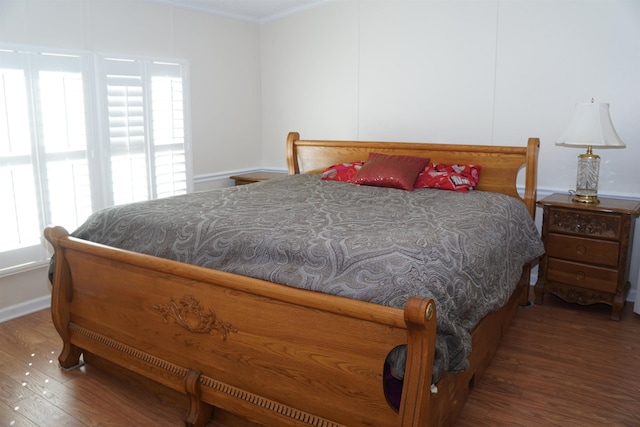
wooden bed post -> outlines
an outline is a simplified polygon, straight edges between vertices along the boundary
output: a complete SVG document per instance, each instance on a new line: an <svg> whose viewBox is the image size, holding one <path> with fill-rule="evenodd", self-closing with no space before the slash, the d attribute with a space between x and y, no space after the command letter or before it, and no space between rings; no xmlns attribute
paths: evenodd
<svg viewBox="0 0 640 427"><path fill-rule="evenodd" d="M299 132L289 132L287 139L287 155L288 171L289 175L299 174L300 172L298 163L297 158L297 149L295 143L300 137Z"/></svg>
<svg viewBox="0 0 640 427"><path fill-rule="evenodd" d="M537 196L537 165L540 142L539 138L528 138L527 151L526 157L527 161L526 166L527 171L526 175L525 188L524 201L533 219L535 219Z"/></svg>
<svg viewBox="0 0 640 427"><path fill-rule="evenodd" d="M47 227L44 232L45 238L51 243L54 248L55 254L55 268L53 278L53 283L51 309L52 319L55 327L63 341L63 348L58 358L60 365L63 369L70 370L82 365L79 359L83 351L71 343L69 331L70 321L70 312L69 305L73 299L72 280L70 269L65 257L65 252L58 243L58 239L68 237L68 232L62 227Z"/></svg>
<svg viewBox="0 0 640 427"><path fill-rule="evenodd" d="M524 201L532 218L535 220L536 213L537 193L537 166L540 143L539 138L528 138L526 159L527 158L526 168L527 172L526 175ZM523 278L525 281L520 297L519 305L523 306L527 306L529 302L530 278L532 263L523 266Z"/></svg>
<svg viewBox="0 0 640 427"><path fill-rule="evenodd" d="M435 344L426 338L436 336L436 310L433 300L415 297L410 297L406 304L404 311L405 321L407 326L408 348L400 412L401 416L400 426L405 427L426 426L428 421L430 404L432 371L435 357Z"/></svg>

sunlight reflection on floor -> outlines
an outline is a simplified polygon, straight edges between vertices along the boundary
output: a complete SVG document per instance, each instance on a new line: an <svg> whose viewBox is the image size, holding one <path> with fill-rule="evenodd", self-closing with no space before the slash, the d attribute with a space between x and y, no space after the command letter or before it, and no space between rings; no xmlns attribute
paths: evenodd
<svg viewBox="0 0 640 427"><path fill-rule="evenodd" d="M34 366L34 361L37 355L36 353L31 353L30 356L31 360L27 364L27 369L24 373L24 378L21 385L25 391L29 385L33 385L32 391L42 389L41 393L45 398L53 396L51 392L47 389L50 379L46 377L43 381L43 384L38 384L32 379L31 370ZM54 364L56 351L51 351L46 357L49 364ZM20 400L27 398L27 393L24 391L17 395ZM13 408L14 412L18 413L21 409L20 405L16 404ZM9 421L8 426L13 426L17 425L17 420L14 419Z"/></svg>

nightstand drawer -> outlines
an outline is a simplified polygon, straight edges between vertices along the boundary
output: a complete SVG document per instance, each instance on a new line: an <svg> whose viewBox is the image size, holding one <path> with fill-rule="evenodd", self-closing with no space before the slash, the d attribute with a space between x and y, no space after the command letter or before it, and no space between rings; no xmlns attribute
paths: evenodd
<svg viewBox="0 0 640 427"><path fill-rule="evenodd" d="M606 292L615 292L618 280L618 270L596 267L552 258L548 258L547 280L563 283L582 288Z"/></svg>
<svg viewBox="0 0 640 427"><path fill-rule="evenodd" d="M571 233L599 237L616 239L620 236L621 223L622 219L621 215L589 212L581 212L574 209L552 209L549 214L548 224L550 232Z"/></svg>
<svg viewBox="0 0 640 427"><path fill-rule="evenodd" d="M614 241L598 240L550 233L547 238L545 250L548 256L558 258L562 258L575 261L592 263L616 267L618 267L619 243Z"/></svg>

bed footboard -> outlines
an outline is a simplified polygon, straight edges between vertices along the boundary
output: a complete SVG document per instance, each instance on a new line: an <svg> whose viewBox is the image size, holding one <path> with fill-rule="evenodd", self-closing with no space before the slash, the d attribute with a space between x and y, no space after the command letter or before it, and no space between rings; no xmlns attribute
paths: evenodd
<svg viewBox="0 0 640 427"><path fill-rule="evenodd" d="M432 300L412 297L403 310L293 288L108 247L72 238L63 228L46 228L45 235L55 250L52 308L53 322L64 343L59 362L64 369L77 365L83 352L89 352L187 395L189 400L185 423L189 426L205 426L216 408L241 415L250 421L265 425L290 426L404 426L427 425L429 414L431 374L436 333L435 310ZM407 365L400 410L396 411L388 404L383 389L383 368L386 357L393 347L408 343Z"/></svg>

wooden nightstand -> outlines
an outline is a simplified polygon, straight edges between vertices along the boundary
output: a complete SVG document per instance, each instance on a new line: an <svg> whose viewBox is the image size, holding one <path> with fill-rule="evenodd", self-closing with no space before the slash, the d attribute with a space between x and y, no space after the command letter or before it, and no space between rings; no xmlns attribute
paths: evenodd
<svg viewBox="0 0 640 427"><path fill-rule="evenodd" d="M280 172L254 172L245 174L230 176L230 180L231 179L235 180L235 186L249 184L253 183L267 180L286 176L288 173Z"/></svg>
<svg viewBox="0 0 640 427"><path fill-rule="evenodd" d="M536 304L543 304L544 293L553 293L566 301L582 304L606 303L612 306L611 319L620 321L620 315L630 288L629 277L630 255L634 233L635 219L640 213L640 201L635 201L601 197L599 204L572 203L570 194L554 194L539 201L538 205L543 208L542 237L546 251L540 264L538 279L534 289Z"/></svg>

